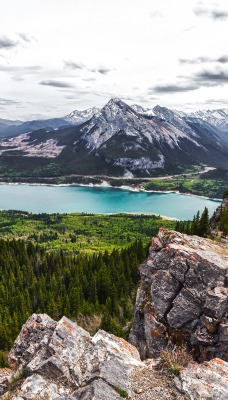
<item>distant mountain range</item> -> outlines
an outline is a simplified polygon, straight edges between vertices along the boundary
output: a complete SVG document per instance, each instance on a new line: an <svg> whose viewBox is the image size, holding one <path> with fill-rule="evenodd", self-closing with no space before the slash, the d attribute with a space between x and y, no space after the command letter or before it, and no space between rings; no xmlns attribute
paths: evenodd
<svg viewBox="0 0 228 400"><path fill-rule="evenodd" d="M151 109L146 109L138 105L129 106L120 99L112 99L102 108L95 107L84 111L74 111L63 118L29 121L23 123L16 121L0 120L0 134L5 137L0 143L0 161L5 168L14 170L15 166L24 173L33 173L38 168L41 173L48 173L48 166L54 163L59 174L98 174L130 177L135 176L150 176L160 173L178 173L193 165L206 164L210 166L228 168L228 109L199 111L190 114L158 106Z"/></svg>

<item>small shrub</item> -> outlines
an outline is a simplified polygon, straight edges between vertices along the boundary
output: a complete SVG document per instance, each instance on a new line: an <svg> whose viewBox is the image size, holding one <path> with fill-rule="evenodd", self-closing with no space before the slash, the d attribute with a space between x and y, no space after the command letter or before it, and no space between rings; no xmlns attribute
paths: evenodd
<svg viewBox="0 0 228 400"><path fill-rule="evenodd" d="M21 382L23 380L28 376L26 371L23 369L20 371L16 372L16 374L11 377L10 384L9 386L10 390L13 390L17 388L17 387Z"/></svg>
<svg viewBox="0 0 228 400"><path fill-rule="evenodd" d="M161 361L161 366L170 373L177 376L179 375L180 370L187 366L190 362L193 362L193 358L191 354L187 351L187 349L185 345L178 347L175 345L170 344L167 348L160 353Z"/></svg>
<svg viewBox="0 0 228 400"><path fill-rule="evenodd" d="M128 393L124 390L118 387L114 387L114 389L115 389L117 393L119 393L120 396L124 398L128 398Z"/></svg>

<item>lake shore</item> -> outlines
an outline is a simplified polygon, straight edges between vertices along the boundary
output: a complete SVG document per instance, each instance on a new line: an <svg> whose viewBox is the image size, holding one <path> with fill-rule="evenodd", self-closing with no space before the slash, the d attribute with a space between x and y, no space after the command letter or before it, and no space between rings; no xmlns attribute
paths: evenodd
<svg viewBox="0 0 228 400"><path fill-rule="evenodd" d="M192 193L185 192L181 192L177 190L148 190L140 187L127 185L117 186L110 185L107 181L103 181L101 184L87 183L89 184L79 183L51 183L19 182L0 182L0 185L24 185L37 186L60 187L91 187L110 188L123 190L127 190L133 192L139 193L140 192L160 194L170 194L172 193L180 195L192 196L195 197L218 202L222 202L222 198L213 198L206 196L199 195Z"/></svg>

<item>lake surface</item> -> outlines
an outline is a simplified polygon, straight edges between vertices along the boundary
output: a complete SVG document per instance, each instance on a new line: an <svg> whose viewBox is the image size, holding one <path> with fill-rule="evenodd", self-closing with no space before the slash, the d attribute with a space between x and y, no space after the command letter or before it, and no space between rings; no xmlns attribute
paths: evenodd
<svg viewBox="0 0 228 400"><path fill-rule="evenodd" d="M124 212L147 213L153 213L167 216L179 219L192 219L193 215L199 210L201 212L207 207L211 215L221 202L192 196L171 193L162 193L134 192L134 191L104 187L57 186L46 186L23 184L2 184L0 187L0 210L20 210L37 213L64 213L77 212L100 213L115 213Z"/></svg>

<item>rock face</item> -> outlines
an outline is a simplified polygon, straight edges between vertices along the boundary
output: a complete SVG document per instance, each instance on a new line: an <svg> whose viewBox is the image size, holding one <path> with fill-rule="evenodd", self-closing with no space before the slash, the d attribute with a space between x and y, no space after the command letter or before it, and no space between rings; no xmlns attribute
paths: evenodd
<svg viewBox="0 0 228 400"><path fill-rule="evenodd" d="M168 341L172 340L177 343L185 342L193 349L197 358L201 361L218 357L228 361L228 249L212 242L211 240L183 234L177 232L160 229L157 237L152 239L152 245L150 249L150 255L146 262L139 266L139 270L141 277L141 283L137 296L135 309L134 322L131 332L129 341L138 348L142 358L157 357L162 349L167 345Z"/></svg>
<svg viewBox="0 0 228 400"><path fill-rule="evenodd" d="M96 400L115 400L122 399L118 391L123 390L131 395L131 386L129 377L134 367L141 365L138 350L124 340L100 330L94 337L64 316L58 323L45 314L33 314L23 326L21 332L15 342L14 346L9 355L10 365L18 375L22 371L27 377L13 398L14 400L31 399L61 400L65 399Z"/></svg>
<svg viewBox="0 0 228 400"><path fill-rule="evenodd" d="M228 383L227 379L228 373L228 363L216 358L208 362L201 364L194 364L185 369L180 372L180 379L175 381L178 388L187 395L190 400L200 399L203 400L227 400L228 396Z"/></svg>

